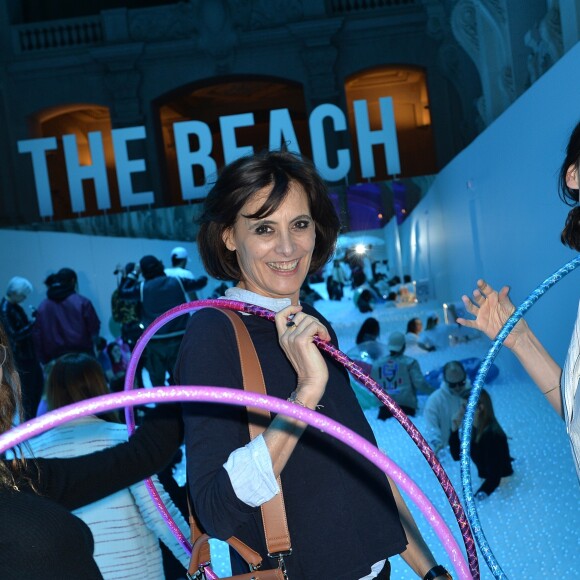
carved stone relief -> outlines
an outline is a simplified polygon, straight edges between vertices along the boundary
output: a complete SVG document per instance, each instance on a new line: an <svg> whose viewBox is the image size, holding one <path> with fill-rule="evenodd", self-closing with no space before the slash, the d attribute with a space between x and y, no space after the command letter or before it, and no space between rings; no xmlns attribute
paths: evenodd
<svg viewBox="0 0 580 580"><path fill-rule="evenodd" d="M564 51L563 46L562 31L561 27L559 6L557 2L554 2L543 19L530 30L526 34L524 38L525 45L531 50L527 61L528 75L528 83L532 84L558 60L562 56Z"/></svg>
<svg viewBox="0 0 580 580"><path fill-rule="evenodd" d="M478 100L477 107L485 124L489 124L515 100L516 94L509 36L503 0L487 0L483 3L472 0L459 0L452 12L451 24L454 36L471 58L478 70L481 81L483 96Z"/></svg>

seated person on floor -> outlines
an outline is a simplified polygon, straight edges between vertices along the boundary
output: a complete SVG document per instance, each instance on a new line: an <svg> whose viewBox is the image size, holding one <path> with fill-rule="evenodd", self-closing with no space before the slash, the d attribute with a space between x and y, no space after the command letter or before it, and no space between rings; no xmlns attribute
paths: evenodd
<svg viewBox="0 0 580 580"><path fill-rule="evenodd" d="M464 404L469 395L471 384L461 361L450 361L443 366L442 380L439 388L428 397L423 412L426 424L425 437L436 454L448 445L449 438L453 428L453 421Z"/></svg>
<svg viewBox="0 0 580 580"><path fill-rule="evenodd" d="M372 367L371 375L395 401L408 416L415 416L418 406L417 391L421 391L426 394L431 394L435 389L429 385L424 376L417 360L404 354L406 343L405 336L399 332L392 332L389 337L388 344L389 354L376 360ZM382 406L379 410L379 419L385 420L392 415L386 407Z"/></svg>
<svg viewBox="0 0 580 580"><path fill-rule="evenodd" d="M430 352L436 350L435 345L426 337L422 336L423 326L421 319L417 317L413 317L408 321L407 326L406 338L408 346L415 346L422 350Z"/></svg>
<svg viewBox="0 0 580 580"><path fill-rule="evenodd" d="M513 474L513 469L511 464L513 460L510 455L507 436L496 419L490 395L486 390L482 390L474 418L470 451L470 455L477 468L479 477L484 480L475 494L476 499L485 499L499 486L502 478ZM453 428L449 440L451 454L456 461L460 459L460 440L459 431L465 411L465 405L463 405L453 420Z"/></svg>

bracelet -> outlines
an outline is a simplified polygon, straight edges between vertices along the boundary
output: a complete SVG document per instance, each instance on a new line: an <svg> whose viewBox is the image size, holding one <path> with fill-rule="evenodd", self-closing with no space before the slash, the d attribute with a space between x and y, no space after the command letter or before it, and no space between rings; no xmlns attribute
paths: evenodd
<svg viewBox="0 0 580 580"><path fill-rule="evenodd" d="M305 408L312 410L314 410L309 407L303 402L299 399L298 399L296 391L293 391L288 398L287 401L293 403L297 404ZM324 405L316 405L315 408L317 410L324 407L322 406Z"/></svg>
<svg viewBox="0 0 580 580"><path fill-rule="evenodd" d="M444 566L440 565L436 565L427 572L423 578L423 580L433 580L439 576L443 576L449 580L453 580L451 575Z"/></svg>
<svg viewBox="0 0 580 580"><path fill-rule="evenodd" d="M546 395L550 393L555 390L560 388L560 385L558 385L544 392L541 393L544 395Z"/></svg>

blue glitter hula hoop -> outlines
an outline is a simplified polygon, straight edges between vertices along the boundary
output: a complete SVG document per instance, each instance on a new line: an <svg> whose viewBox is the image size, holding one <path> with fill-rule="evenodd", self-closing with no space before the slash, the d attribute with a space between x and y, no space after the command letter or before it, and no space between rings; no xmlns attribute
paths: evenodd
<svg viewBox="0 0 580 580"><path fill-rule="evenodd" d="M466 507L466 512L473 534L485 561L495 578L504 580L508 578L495 558L483 532L476 508L471 481L470 464L470 453L474 415L476 410L487 373L507 337L517 323L530 308L554 285L580 265L580 256L577 256L558 270L538 286L514 312L506 322L498 334L479 369L470 394L462 424L462 434L460 449L460 459L462 486Z"/></svg>

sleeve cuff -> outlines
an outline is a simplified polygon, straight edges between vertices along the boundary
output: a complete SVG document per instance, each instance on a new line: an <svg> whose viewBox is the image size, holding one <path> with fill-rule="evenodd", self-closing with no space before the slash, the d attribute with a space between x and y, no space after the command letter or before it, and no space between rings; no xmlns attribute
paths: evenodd
<svg viewBox="0 0 580 580"><path fill-rule="evenodd" d="M230 455L224 466L229 476L232 486L237 498L251 507L258 507L276 495L279 491L278 485L273 472L272 464L268 449L263 437L261 434L245 446L234 450Z"/></svg>

